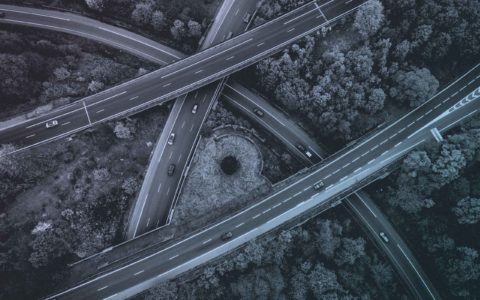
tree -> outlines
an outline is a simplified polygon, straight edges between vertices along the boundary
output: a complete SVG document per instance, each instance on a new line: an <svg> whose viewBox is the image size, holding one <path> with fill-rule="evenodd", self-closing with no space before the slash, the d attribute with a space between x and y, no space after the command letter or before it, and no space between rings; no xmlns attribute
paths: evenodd
<svg viewBox="0 0 480 300"><path fill-rule="evenodd" d="M189 20L187 25L189 34L193 37L200 37L202 33L202 29L201 25L197 22L192 20Z"/></svg>
<svg viewBox="0 0 480 300"><path fill-rule="evenodd" d="M139 25L144 26L150 23L152 19L153 9L152 5L151 3L147 3L143 2L145 3L139 3L135 5L135 9L132 12L131 16L134 22Z"/></svg>
<svg viewBox="0 0 480 300"><path fill-rule="evenodd" d="M114 128L114 132L117 138L122 139L131 139L133 136L131 131L129 127L125 126L124 122L117 122Z"/></svg>
<svg viewBox="0 0 480 300"><path fill-rule="evenodd" d="M313 295L318 299L323 299L323 295L327 294L329 292L334 292L341 289L340 285L337 281L337 277L333 271L329 270L321 263L320 263L315 265L315 266L308 275L309 286L312 291Z"/></svg>
<svg viewBox="0 0 480 300"><path fill-rule="evenodd" d="M85 0L86 3L89 8L96 11L101 12L104 8L105 5L104 0Z"/></svg>
<svg viewBox="0 0 480 300"><path fill-rule="evenodd" d="M480 198L475 198L467 197L462 199L458 202L456 207L452 208L452 210L456 216L459 224L476 224L480 219Z"/></svg>
<svg viewBox="0 0 480 300"><path fill-rule="evenodd" d="M173 25L170 29L170 31L174 39L178 41L182 40L185 36L186 34L185 23L178 19L174 21Z"/></svg>
<svg viewBox="0 0 480 300"><path fill-rule="evenodd" d="M359 8L356 13L354 22L353 27L365 38L372 35L377 32L380 27L382 23L384 18L383 11L383 6L381 2L377 0L372 0L374 1L369 1Z"/></svg>
<svg viewBox="0 0 480 300"><path fill-rule="evenodd" d="M154 29L158 31L163 31L166 25L166 20L165 16L163 12L159 10L156 10L152 15L151 19L151 23Z"/></svg>
<svg viewBox="0 0 480 300"><path fill-rule="evenodd" d="M461 150L459 150L455 144L443 143L441 149L440 156L435 162L432 166L432 171L440 176L434 176L434 180L441 185L448 183L457 178L461 169L466 166L466 159L463 154Z"/></svg>
<svg viewBox="0 0 480 300"><path fill-rule="evenodd" d="M469 281L477 280L480 276L480 267L479 256L478 252L474 249L467 247L457 247L453 257L448 260L446 268L449 284L453 294L457 296L467 297L468 299L469 294L468 290L465 288L465 284Z"/></svg>
<svg viewBox="0 0 480 300"><path fill-rule="evenodd" d="M398 71L394 77L396 87L390 89L390 95L402 103L407 104L411 107L417 107L433 96L434 96L439 86L439 83L436 78L432 75L428 69L424 68L418 69L420 68L413 67L411 71Z"/></svg>
<svg viewBox="0 0 480 300"><path fill-rule="evenodd" d="M340 266L346 263L352 265L355 263L356 259L365 255L365 247L366 241L360 237L355 239L349 238L342 238L342 246L340 250L336 252L335 259L336 264Z"/></svg>

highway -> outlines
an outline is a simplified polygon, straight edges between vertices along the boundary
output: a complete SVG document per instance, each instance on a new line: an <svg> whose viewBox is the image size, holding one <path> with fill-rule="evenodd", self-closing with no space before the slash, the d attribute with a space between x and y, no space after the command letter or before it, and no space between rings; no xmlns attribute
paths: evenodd
<svg viewBox="0 0 480 300"><path fill-rule="evenodd" d="M431 293L431 298L440 299L438 293L409 249L407 245L389 222L387 218L374 203L372 199L363 191L359 191L343 199L346 206L364 226L371 237L380 247L416 298L423 299ZM326 156L325 151L301 128L280 111L269 104L261 97L237 83L228 83L221 98L236 108L282 141L299 160L306 166L310 167ZM314 154L310 159L294 145L300 143ZM253 108L260 108L266 114L261 117L253 112ZM379 232L384 232L390 240L387 244L379 236ZM241 105L246 103L250 105Z"/></svg>
<svg viewBox="0 0 480 300"><path fill-rule="evenodd" d="M406 244L386 217L374 203L366 193L360 191L345 199L344 203L361 222L367 231L383 252L392 263L394 267L417 299L441 299L438 293L413 255ZM384 232L389 240L387 243L379 236L380 232Z"/></svg>
<svg viewBox="0 0 480 300"><path fill-rule="evenodd" d="M104 121L130 113L137 112L172 99L227 76L258 61L280 50L290 43L311 32L334 21L357 8L365 0L343 0L341 1L322 1L312 2L251 30L187 58L181 59L158 70L78 101L68 106L50 112L43 116L26 121L0 131L0 144L12 143L19 149L33 146L56 138L60 138ZM50 120L58 120L59 126L47 129L44 123ZM9 20L11 12L0 10L6 13L4 20Z"/></svg>
<svg viewBox="0 0 480 300"><path fill-rule="evenodd" d="M132 213L127 230L127 239L133 238L155 228L169 223L174 204L179 195L184 176L184 172L193 154L203 124L222 89L224 79L210 84L186 95L181 101L177 100L162 132L151 160L143 183ZM246 23L242 19L235 16L242 16L248 13L253 14L257 1L234 0L230 1L224 1L214 22L204 41L202 50L213 44L223 41L229 32L235 35L242 33L246 28ZM167 175L167 171L170 164L175 164L175 173L171 176ZM167 140L172 133L176 135L172 145L167 145ZM198 106L196 112L192 112L194 105Z"/></svg>
<svg viewBox="0 0 480 300"><path fill-rule="evenodd" d="M398 119L381 127L353 145L334 154L304 173L298 174L293 182L280 187L272 194L253 205L215 224L181 240L159 251L58 293L50 297L60 299L122 299L135 294L157 283L173 277L224 253L316 206L349 192L364 179L366 180L380 170L426 140L432 138L430 131L431 126L437 126L441 130L480 110L480 65L478 65L421 106ZM325 188L319 192L311 187L320 180L324 180ZM224 241L219 237L224 233L230 231L234 235L230 240ZM449 110L458 104L457 109Z"/></svg>
<svg viewBox="0 0 480 300"><path fill-rule="evenodd" d="M150 39L115 26L110 25L87 17L72 13L39 9L28 7L0 4L0 11L5 12L6 16L0 19L0 23L4 23L46 29L72 34L97 41L125 51L141 57L149 61L155 62L162 65L167 65L184 57L183 53L165 46Z"/></svg>

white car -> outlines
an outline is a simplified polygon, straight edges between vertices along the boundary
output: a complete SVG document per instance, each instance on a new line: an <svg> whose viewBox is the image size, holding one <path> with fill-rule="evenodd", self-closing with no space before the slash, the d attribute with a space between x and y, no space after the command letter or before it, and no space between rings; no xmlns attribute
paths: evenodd
<svg viewBox="0 0 480 300"><path fill-rule="evenodd" d="M385 233L384 232L380 232L379 235L384 242L387 243L389 242L389 240Z"/></svg>
<svg viewBox="0 0 480 300"><path fill-rule="evenodd" d="M173 145L175 138L175 133L171 133L169 137L167 142L169 146L170 145Z"/></svg>
<svg viewBox="0 0 480 300"><path fill-rule="evenodd" d="M48 121L46 124L46 128L50 128L54 127L58 125L58 121L56 120L50 120L52 121Z"/></svg>
<svg viewBox="0 0 480 300"><path fill-rule="evenodd" d="M196 114L196 113L198 109L198 104L195 104L193 107L191 112L193 113L191 114Z"/></svg>

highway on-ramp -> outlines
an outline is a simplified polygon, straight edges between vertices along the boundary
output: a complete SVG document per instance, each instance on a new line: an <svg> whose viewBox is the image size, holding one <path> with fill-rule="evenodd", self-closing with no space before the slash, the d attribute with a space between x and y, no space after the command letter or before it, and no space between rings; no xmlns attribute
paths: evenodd
<svg viewBox="0 0 480 300"><path fill-rule="evenodd" d="M477 111L480 107L480 64L450 85L424 104L393 122L386 124L353 145L334 154L306 172L299 174L278 188L275 192L251 206L215 224L181 240L157 252L86 281L52 296L58 299L122 299L137 293L157 283L173 277L224 253L316 206L345 193L351 192L354 186L374 175L380 170L426 140L431 138L430 127L442 123L440 130L457 122ZM325 184L324 190L314 190L313 185L322 179ZM221 239L221 234L232 231L233 237L226 241ZM426 294L425 299L432 297Z"/></svg>

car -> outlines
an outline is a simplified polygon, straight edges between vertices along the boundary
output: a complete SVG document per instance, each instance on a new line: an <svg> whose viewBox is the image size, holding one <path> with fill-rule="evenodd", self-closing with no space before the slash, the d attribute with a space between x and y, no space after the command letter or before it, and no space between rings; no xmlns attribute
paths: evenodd
<svg viewBox="0 0 480 300"><path fill-rule="evenodd" d="M297 149L298 149L303 152L306 150L305 146L304 146L301 144L296 144Z"/></svg>
<svg viewBox="0 0 480 300"><path fill-rule="evenodd" d="M313 187L315 190L319 190L324 187L324 182L322 181L320 181L316 183L313 185Z"/></svg>
<svg viewBox="0 0 480 300"><path fill-rule="evenodd" d="M255 108L254 107L253 112L260 117L263 117L264 116L264 112L261 110L257 108Z"/></svg>
<svg viewBox="0 0 480 300"><path fill-rule="evenodd" d="M243 19L244 22L247 23L250 21L251 15L251 14L247 12L244 16Z"/></svg>
<svg viewBox="0 0 480 300"><path fill-rule="evenodd" d="M229 32L225 40L226 40L230 39L233 35L233 32Z"/></svg>
<svg viewBox="0 0 480 300"><path fill-rule="evenodd" d="M192 108L192 114L196 114L198 108L198 104L194 104Z"/></svg>
<svg viewBox="0 0 480 300"><path fill-rule="evenodd" d="M311 152L307 150L306 152L305 150L305 155L309 158L311 158L313 156Z"/></svg>
<svg viewBox="0 0 480 300"><path fill-rule="evenodd" d="M380 232L379 235L384 242L387 243L389 242L389 240L387 236L384 232Z"/></svg>
<svg viewBox="0 0 480 300"><path fill-rule="evenodd" d="M233 235L232 232L227 232L223 234L222 233L221 238L222 240L226 240L230 239Z"/></svg>
<svg viewBox="0 0 480 300"><path fill-rule="evenodd" d="M169 146L170 145L173 145L175 138L175 133L171 133L169 137L167 142Z"/></svg>
<svg viewBox="0 0 480 300"><path fill-rule="evenodd" d="M50 128L54 127L58 125L58 121L56 120L50 120L52 121L48 121L46 124L46 128Z"/></svg>
<svg viewBox="0 0 480 300"><path fill-rule="evenodd" d="M176 168L175 164L170 164L168 168L168 173L167 171L168 176L172 176L173 175L175 171L175 166Z"/></svg>

